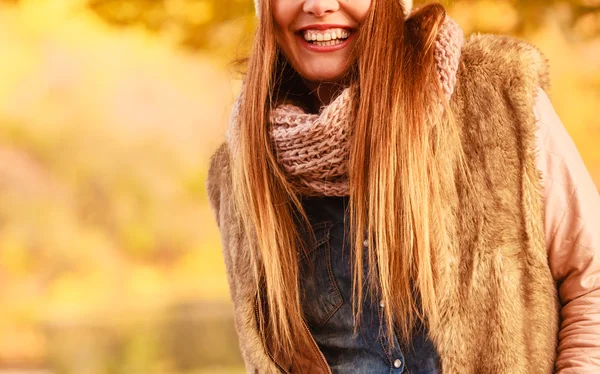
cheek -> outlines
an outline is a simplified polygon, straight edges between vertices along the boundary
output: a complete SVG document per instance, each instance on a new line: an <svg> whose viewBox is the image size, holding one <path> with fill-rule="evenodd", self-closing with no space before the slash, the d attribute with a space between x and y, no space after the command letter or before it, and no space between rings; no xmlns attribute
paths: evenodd
<svg viewBox="0 0 600 374"><path fill-rule="evenodd" d="M274 32L278 45L285 51L290 42L288 39L290 38L290 34L289 29L295 18L298 10L298 2L286 0L272 0L272 12L274 24Z"/></svg>
<svg viewBox="0 0 600 374"><path fill-rule="evenodd" d="M272 4L272 9L273 17L276 28L278 32L281 32L287 30L292 22L296 11L295 8L298 8L298 5L294 5L295 2L290 1L286 0L273 0L271 4Z"/></svg>
<svg viewBox="0 0 600 374"><path fill-rule="evenodd" d="M274 24L274 36L279 47L288 60L293 61L295 60L294 55L295 57L294 49L290 46L294 46L294 35L290 30L290 28L298 14L302 9L299 1L283 0L272 0L272 13Z"/></svg>
<svg viewBox="0 0 600 374"><path fill-rule="evenodd" d="M371 6L372 0L354 0L348 3L348 11L352 16L355 20L361 23L365 20L369 12ZM396 1L398 0L393 0Z"/></svg>

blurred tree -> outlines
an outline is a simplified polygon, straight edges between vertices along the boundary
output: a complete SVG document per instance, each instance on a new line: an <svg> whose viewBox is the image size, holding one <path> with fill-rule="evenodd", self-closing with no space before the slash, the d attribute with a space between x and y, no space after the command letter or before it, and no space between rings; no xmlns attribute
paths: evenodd
<svg viewBox="0 0 600 374"><path fill-rule="evenodd" d="M55 366L49 371L99 373L182 373L199 366L193 373L226 373L222 365L242 365L234 344L235 334L230 309L224 306L229 296L217 228L207 203L204 187L208 157L223 139L234 87L240 88L240 82L231 80L219 63L228 61L249 44L255 20L252 0L0 0L0 227L0 281L5 287L0 288L0 366ZM600 0L427 0L441 2L466 32L512 33L539 46L551 62L553 103L576 143L596 183L600 187L599 121L594 109L600 105Z"/></svg>
<svg viewBox="0 0 600 374"><path fill-rule="evenodd" d="M452 11L455 8L464 9L470 12L473 19L477 21L477 25L484 25L492 14L503 14L499 17L492 17L497 22L505 22L509 24L509 29L502 31L517 34L524 34L539 28L552 10L560 10L562 26L566 29L571 29L583 19L592 17L600 18L600 0L530 0L526 1L510 0L438 0ZM505 12L499 13L493 12L493 7L497 10L513 10L516 19L511 23L511 16L507 21ZM428 3L432 1L416 0L418 4ZM476 31L497 31L483 28ZM600 34L600 30L596 29L594 35Z"/></svg>
<svg viewBox="0 0 600 374"><path fill-rule="evenodd" d="M185 46L195 49L205 49L213 46L213 37L219 33L219 29L225 23L235 20L243 20L238 26L245 30L251 28L252 24L247 21L253 13L253 4L251 0L89 0L89 7L109 23L121 26L142 25L153 31L168 34Z"/></svg>
<svg viewBox="0 0 600 374"><path fill-rule="evenodd" d="M73 2L73 7L78 7L82 2L102 19L110 24L122 27L129 26L142 26L151 31L166 35L185 47L193 49L228 49L237 47L232 42L241 40L252 30L254 19L253 0L82 0ZM451 11L457 9L467 13L476 23L474 31L498 31L497 29L486 30L486 17L481 17L481 13L492 14L490 10L512 10L510 17L495 17L494 23L504 22L504 26L500 31L516 34L524 34L537 29L543 22L550 10L560 8L562 26L566 29L574 30L581 35L589 37L600 35L600 0L530 0L526 1L510 0L437 0ZM29 0L0 0L0 3L9 3L18 4ZM417 0L416 4L424 4L432 1Z"/></svg>
<svg viewBox="0 0 600 374"><path fill-rule="evenodd" d="M253 0L89 0L89 6L103 18L110 23L122 26L140 24L154 31L174 33L180 36L180 40L185 46L202 49L208 47L216 29L223 23L242 18L247 20L253 13ZM516 22L512 23L509 32L520 34L538 27L543 22L548 10L559 6L563 10L565 27L572 27L579 21L593 15L596 19L600 19L600 0L530 0L526 1L508 0L499 1L483 0L441 0L440 2L451 10L455 7L466 7L471 10L479 8L502 7L509 7L516 10L517 18ZM252 24L244 21L242 28L249 31ZM416 1L421 4L431 1ZM594 34L599 33L597 28Z"/></svg>

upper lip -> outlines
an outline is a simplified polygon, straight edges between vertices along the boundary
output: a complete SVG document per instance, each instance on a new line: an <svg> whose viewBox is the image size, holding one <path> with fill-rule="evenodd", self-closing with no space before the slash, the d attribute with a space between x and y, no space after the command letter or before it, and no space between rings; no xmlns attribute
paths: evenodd
<svg viewBox="0 0 600 374"><path fill-rule="evenodd" d="M351 31L353 30L353 28L347 25L327 24L311 24L313 25L308 25L298 29L297 31L300 32L306 30L321 30L338 28L347 29Z"/></svg>

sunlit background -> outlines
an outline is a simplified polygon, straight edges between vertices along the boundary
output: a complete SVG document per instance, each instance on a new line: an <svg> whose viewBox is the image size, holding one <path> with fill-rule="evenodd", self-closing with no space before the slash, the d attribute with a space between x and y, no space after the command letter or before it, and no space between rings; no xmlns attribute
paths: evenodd
<svg viewBox="0 0 600 374"><path fill-rule="evenodd" d="M242 373L243 367L236 339L218 232L209 208L204 187L209 156L224 138L227 118L240 78L231 61L247 52L255 21L252 0L0 0L0 374L201 373ZM551 98L596 183L600 184L600 0L547 1L500 1L466 0L443 3L468 34L479 31L517 35L538 45L550 60L552 81Z"/></svg>

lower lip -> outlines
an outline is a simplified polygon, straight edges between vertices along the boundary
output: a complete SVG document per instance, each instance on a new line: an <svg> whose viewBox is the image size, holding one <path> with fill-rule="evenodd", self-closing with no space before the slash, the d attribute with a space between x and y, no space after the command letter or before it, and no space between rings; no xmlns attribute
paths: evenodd
<svg viewBox="0 0 600 374"><path fill-rule="evenodd" d="M296 36L299 40L300 44L307 49L311 51L318 52L330 52L342 49L346 47L355 36L355 32L351 32L348 38L339 44L333 45L322 46L310 43L304 39L303 35L297 34Z"/></svg>

